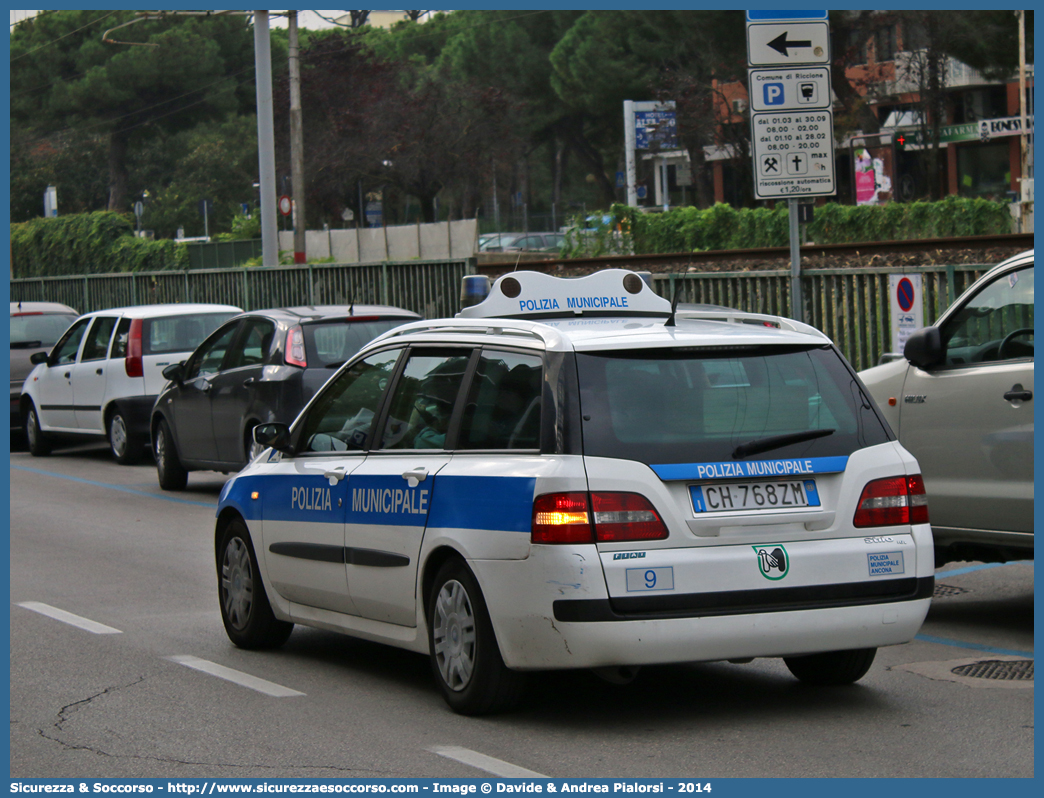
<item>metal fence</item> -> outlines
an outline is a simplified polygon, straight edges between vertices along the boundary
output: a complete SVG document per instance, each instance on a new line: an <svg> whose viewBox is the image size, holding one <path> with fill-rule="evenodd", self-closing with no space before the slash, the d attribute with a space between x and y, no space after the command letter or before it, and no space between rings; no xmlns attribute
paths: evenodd
<svg viewBox="0 0 1044 798"><path fill-rule="evenodd" d="M254 268L20 279L11 280L11 301L60 301L83 312L120 306L172 302L214 302L234 305L246 309L315 304L379 303L408 308L429 318L452 317L459 309L461 278L476 271L474 258L454 261L414 261L403 263L301 265L290 267ZM857 370L877 364L881 354L891 349L891 336L889 275L900 271L893 268L812 269L803 272L804 320L828 334ZM747 311L789 316L790 270L753 272L654 274L654 289L661 295L671 299L678 289L680 302L715 304ZM921 274L925 324L931 324L966 287L991 267L987 265L906 267L903 274Z"/></svg>
<svg viewBox="0 0 1044 798"><path fill-rule="evenodd" d="M891 313L889 276L901 270L894 268L809 269L802 272L802 291L804 302L804 320L830 337L858 371L875 365L883 353L891 350ZM680 302L714 304L745 311L790 316L790 270L756 272L653 274L654 290L670 300L678 289ZM990 265L903 267L903 274L922 274L924 323L929 326L976 279L989 269Z"/></svg>
<svg viewBox="0 0 1044 798"><path fill-rule="evenodd" d="M470 258L461 260L393 262L362 264L328 264L275 267L124 273L119 274L11 279L11 301L49 301L62 302L82 312L125 306L167 303L198 302L230 304L248 310L268 307L334 304L389 304L415 311L429 318L452 316L458 311L461 281L464 275L475 273L475 260Z"/></svg>

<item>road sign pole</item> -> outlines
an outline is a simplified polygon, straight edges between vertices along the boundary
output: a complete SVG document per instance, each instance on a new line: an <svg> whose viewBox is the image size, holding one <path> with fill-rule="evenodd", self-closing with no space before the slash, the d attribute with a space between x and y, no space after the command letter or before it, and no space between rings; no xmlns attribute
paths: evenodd
<svg viewBox="0 0 1044 798"><path fill-rule="evenodd" d="M800 250L798 211L799 200L792 197L789 201L789 224L791 267L791 300L790 317L798 321L804 321L802 288L801 281Z"/></svg>

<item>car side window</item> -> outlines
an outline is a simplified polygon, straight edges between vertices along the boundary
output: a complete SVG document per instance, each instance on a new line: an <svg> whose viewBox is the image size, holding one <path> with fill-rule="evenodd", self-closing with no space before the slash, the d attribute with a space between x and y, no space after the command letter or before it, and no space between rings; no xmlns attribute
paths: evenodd
<svg viewBox="0 0 1044 798"><path fill-rule="evenodd" d="M117 317L96 317L85 340L80 362L105 359L107 354L112 333L117 321Z"/></svg>
<svg viewBox="0 0 1044 798"><path fill-rule="evenodd" d="M275 332L275 323L265 319L247 319L244 323L245 327L242 333L229 352L224 366L226 370L265 363Z"/></svg>
<svg viewBox="0 0 1044 798"><path fill-rule="evenodd" d="M195 379L200 376L206 376L219 371L238 327L237 322L218 332L212 339L203 343L193 355L186 369L186 381Z"/></svg>
<svg viewBox="0 0 1044 798"><path fill-rule="evenodd" d="M541 356L488 350L482 352L476 373L470 388L463 418L457 449L539 449L540 420L542 385L542 363Z"/></svg>
<svg viewBox="0 0 1044 798"><path fill-rule="evenodd" d="M55 346L53 351L55 363L59 365L74 363L83 337L92 318L86 318L77 322L67 330L65 334Z"/></svg>
<svg viewBox="0 0 1044 798"><path fill-rule="evenodd" d="M418 350L413 351L396 386L378 449L444 449L452 413L471 354L470 350L457 350L444 351Z"/></svg>
<svg viewBox="0 0 1044 798"><path fill-rule="evenodd" d="M1032 264L1026 268L1001 275L971 298L941 332L946 343L946 365L957 365L1008 360L1033 357L1034 309L1034 270Z"/></svg>
<svg viewBox="0 0 1044 798"><path fill-rule="evenodd" d="M321 452L359 450L364 449L385 392L392 378L401 349L391 349L376 353L355 363L332 379L310 408L304 422L300 439L303 443L301 452Z"/></svg>

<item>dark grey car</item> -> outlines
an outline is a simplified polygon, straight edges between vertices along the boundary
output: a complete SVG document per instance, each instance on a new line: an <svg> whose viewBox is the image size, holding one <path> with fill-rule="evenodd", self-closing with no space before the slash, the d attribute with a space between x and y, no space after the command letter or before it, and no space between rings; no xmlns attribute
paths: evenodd
<svg viewBox="0 0 1044 798"><path fill-rule="evenodd" d="M290 424L312 396L345 361L376 336L402 324L422 318L418 314L393 306L313 306L252 311L232 318L204 340L187 361L167 367L163 373L169 381L155 401L150 427L160 486L168 490L181 490L186 486L188 470L238 471L259 451L251 435L256 424L278 421Z"/></svg>
<svg viewBox="0 0 1044 798"><path fill-rule="evenodd" d="M35 366L30 359L36 352L47 352L79 315L76 310L64 304L52 302L10 302L10 369L11 391L11 429L22 428L22 419L20 407L20 397L24 381Z"/></svg>

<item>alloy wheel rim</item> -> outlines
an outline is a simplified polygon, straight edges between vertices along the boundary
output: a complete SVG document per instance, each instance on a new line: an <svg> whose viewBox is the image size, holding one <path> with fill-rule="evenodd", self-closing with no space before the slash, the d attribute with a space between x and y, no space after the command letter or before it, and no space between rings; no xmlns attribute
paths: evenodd
<svg viewBox="0 0 1044 798"><path fill-rule="evenodd" d="M36 446L38 435L37 421L34 409L30 410L28 415L27 436L31 445Z"/></svg>
<svg viewBox="0 0 1044 798"><path fill-rule="evenodd" d="M226 545L222 566L222 599L226 617L231 625L238 630L244 629L248 623L252 605L253 587L252 572L247 544L240 537L235 537Z"/></svg>
<svg viewBox="0 0 1044 798"><path fill-rule="evenodd" d="M470 599L464 586L456 580L448 580L441 588L435 601L433 632L435 659L444 683L451 689L458 692L464 690L471 681L475 665L476 633L476 622Z"/></svg>

